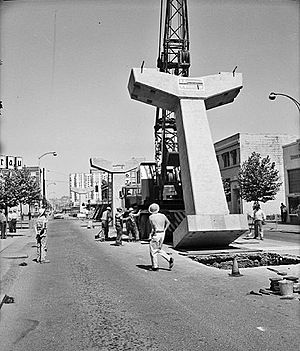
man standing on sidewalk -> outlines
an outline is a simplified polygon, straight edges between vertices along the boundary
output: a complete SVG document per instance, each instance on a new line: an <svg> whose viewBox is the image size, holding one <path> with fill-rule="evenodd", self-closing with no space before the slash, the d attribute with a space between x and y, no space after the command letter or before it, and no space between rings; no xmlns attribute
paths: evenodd
<svg viewBox="0 0 300 351"><path fill-rule="evenodd" d="M0 209L0 225L1 235L1 239L6 239L6 218L5 214L4 214L2 209Z"/></svg>
<svg viewBox="0 0 300 351"><path fill-rule="evenodd" d="M254 220L255 238L258 239L263 240L263 225L266 218L266 217L264 213L261 209L259 204L257 204L254 210L253 215Z"/></svg>
<svg viewBox="0 0 300 351"><path fill-rule="evenodd" d="M41 209L38 218L36 219L35 228L37 244L37 256L36 261L39 263L48 263L51 261L47 260L46 261L47 241L47 224L48 222L46 213L46 209Z"/></svg>
<svg viewBox="0 0 300 351"><path fill-rule="evenodd" d="M11 228L13 233L16 233L16 228L18 216L16 210L13 210L12 214L11 215Z"/></svg>
<svg viewBox="0 0 300 351"><path fill-rule="evenodd" d="M169 255L162 249L163 243L165 237L165 233L170 224L169 220L167 218L163 213L159 213L159 204L154 203L149 206L149 211L151 214L149 217L150 224L152 229L149 235L150 239L149 247L150 251L150 255L152 264L152 270L155 271L159 270L158 263L158 255L160 255L169 262L169 269L171 270L174 264L174 259Z"/></svg>

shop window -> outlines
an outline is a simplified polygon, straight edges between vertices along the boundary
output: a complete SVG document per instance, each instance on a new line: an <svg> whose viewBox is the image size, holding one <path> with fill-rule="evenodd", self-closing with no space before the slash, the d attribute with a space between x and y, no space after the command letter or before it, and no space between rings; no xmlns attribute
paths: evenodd
<svg viewBox="0 0 300 351"><path fill-rule="evenodd" d="M300 204L300 196L296 196L298 197L290 197L288 198L288 202L289 214L296 215L298 214L298 207Z"/></svg>
<svg viewBox="0 0 300 351"><path fill-rule="evenodd" d="M230 165L230 163L229 152L224 153L222 155L223 163L224 167L229 167Z"/></svg>
<svg viewBox="0 0 300 351"><path fill-rule="evenodd" d="M288 179L289 189L289 193L300 193L300 168L297 169L289 170L288 171Z"/></svg>

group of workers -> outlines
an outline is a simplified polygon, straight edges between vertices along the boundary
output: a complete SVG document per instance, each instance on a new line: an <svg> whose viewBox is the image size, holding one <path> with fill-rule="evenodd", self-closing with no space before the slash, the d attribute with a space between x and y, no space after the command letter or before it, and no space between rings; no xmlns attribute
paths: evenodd
<svg viewBox="0 0 300 351"><path fill-rule="evenodd" d="M158 204L154 203L149 206L148 210L150 214L149 221L151 227L151 231L149 234L149 249L151 261L151 271L158 271L159 268L158 263L158 255L162 256L169 264L169 269L171 270L174 264L174 260L172 256L166 253L162 248L166 231L170 224L168 218L163 214L159 212L160 209ZM122 246L123 225L125 221L126 225L126 229L128 237L128 241L140 241L139 229L137 223L137 219L140 215L140 210L136 212L132 207L126 212L120 207L116 209L115 220L116 239L115 246ZM102 231L104 236L104 240L109 240L109 224L112 218L111 211L111 207L107 207L105 211L102 214L101 220L102 226Z"/></svg>

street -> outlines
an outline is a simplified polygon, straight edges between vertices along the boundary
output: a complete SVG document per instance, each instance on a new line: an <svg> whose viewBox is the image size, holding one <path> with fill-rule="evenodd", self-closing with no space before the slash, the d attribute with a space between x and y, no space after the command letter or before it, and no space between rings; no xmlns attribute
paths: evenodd
<svg viewBox="0 0 300 351"><path fill-rule="evenodd" d="M147 243L126 243L121 247L114 246L114 241L98 242L93 239L99 228L87 229L82 220L51 220L49 224L48 252L49 264L38 264L33 261L36 249L33 232L29 229L26 238L20 238L16 251L9 247L1 253L1 261L6 267L6 273L1 278L1 285L6 289L5 293L14 297L15 303L3 305L1 309L0 334L1 351L45 351L139 350L295 350L299 345L299 297L292 300L283 300L278 296L261 296L249 295L249 291L269 286L269 278L277 275L263 267L244 269L242 277L234 278L229 276L228 271L210 268L193 261L167 246L167 250L175 259L175 267L169 272L167 262L160 261L160 271L150 272L150 260ZM284 267L292 274L299 274L299 265ZM25 261L28 266L18 266ZM9 259L9 255L14 255L15 259ZM24 258L24 253L28 254L28 258Z"/></svg>

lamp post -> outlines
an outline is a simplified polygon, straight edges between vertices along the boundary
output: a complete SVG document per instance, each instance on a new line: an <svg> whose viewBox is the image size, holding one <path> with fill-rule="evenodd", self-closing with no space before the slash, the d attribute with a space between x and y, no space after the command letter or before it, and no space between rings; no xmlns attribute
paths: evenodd
<svg viewBox="0 0 300 351"><path fill-rule="evenodd" d="M271 100L275 100L277 96L283 96L289 99L295 104L298 109L299 113L300 113L300 102L298 101L294 98L289 95L281 93L270 92L272 93L269 94L269 99Z"/></svg>
<svg viewBox="0 0 300 351"><path fill-rule="evenodd" d="M40 161L44 156L48 155L57 156L57 153L54 151L50 151L52 152L46 152L39 156L38 159L38 164L40 179L40 184L42 184L42 192L43 204L45 204L46 200L46 187L45 172L45 168L43 168L42 173L42 183L41 180L41 174L40 165Z"/></svg>

